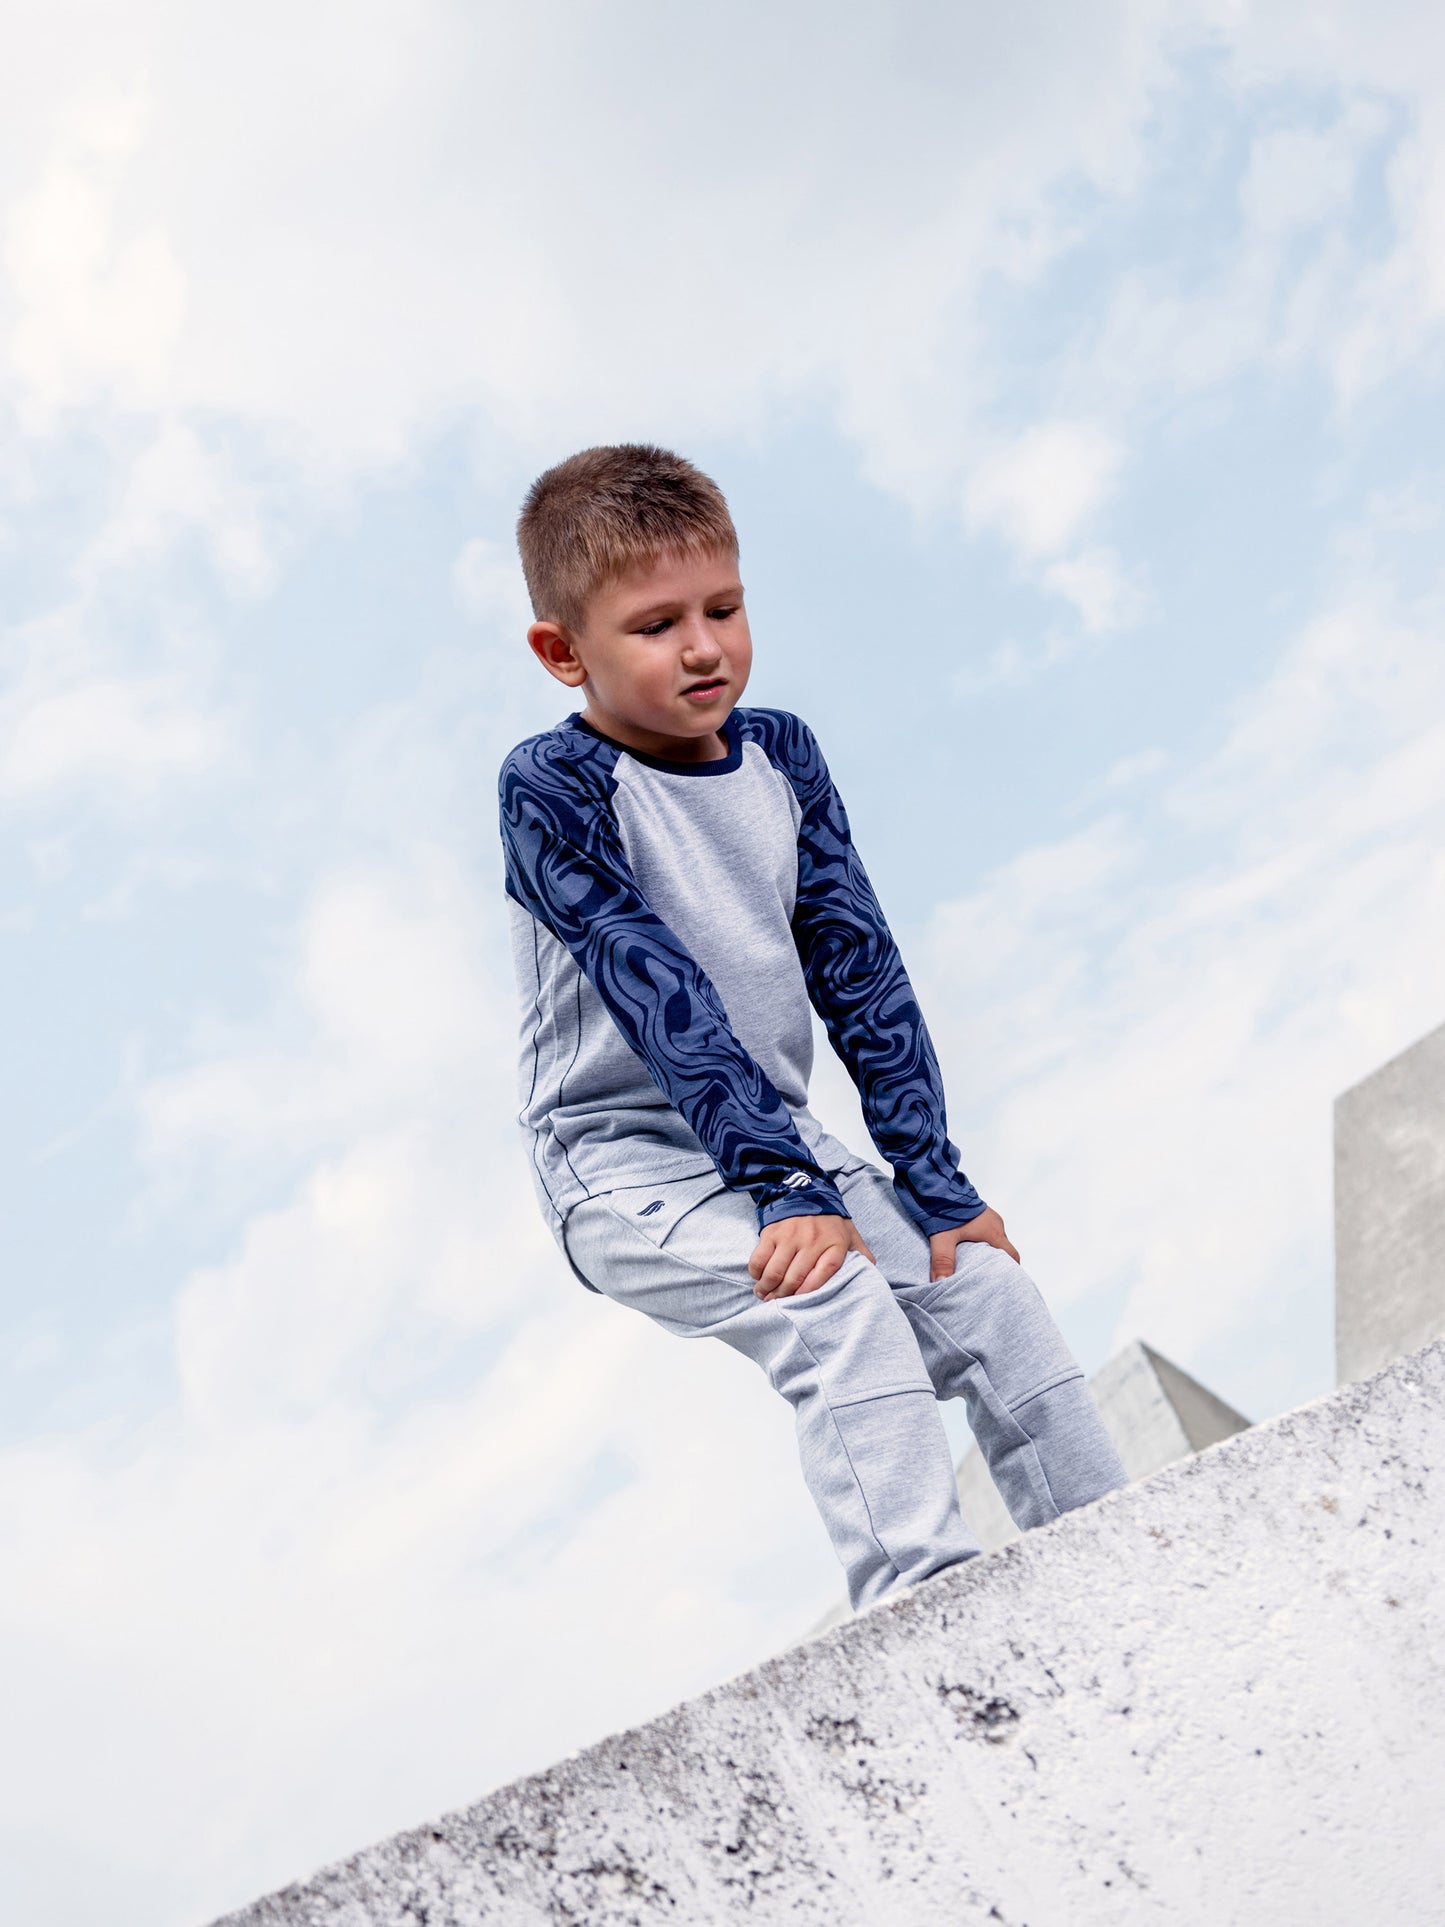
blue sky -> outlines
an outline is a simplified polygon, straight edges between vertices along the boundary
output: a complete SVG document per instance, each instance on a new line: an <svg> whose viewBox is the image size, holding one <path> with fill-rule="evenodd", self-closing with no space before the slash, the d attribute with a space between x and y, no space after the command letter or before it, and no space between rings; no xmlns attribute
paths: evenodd
<svg viewBox="0 0 1445 1927"><path fill-rule="evenodd" d="M510 528L538 468L591 440L647 437L682 447L722 482L738 519L757 660L750 698L800 710L821 738L939 1040L966 1169L1006 1218L1086 1368L1140 1335L1258 1419L1331 1385L1330 1100L1445 1014L1445 646L1442 625L1445 32L1425 5L1156 5L834 8L319 6L211 14L136 4L18 10L0 120L0 944L5 1020L0 1644L6 1656L2 1885L6 1915L54 1927L193 1921L654 1711L786 1644L834 1600L838 1572L797 1474L788 1414L760 1379L579 1294L537 1219L513 1133L513 1016L492 799L501 755L566 709L528 657ZM858 1137L841 1072L821 1066L816 1109Z"/></svg>

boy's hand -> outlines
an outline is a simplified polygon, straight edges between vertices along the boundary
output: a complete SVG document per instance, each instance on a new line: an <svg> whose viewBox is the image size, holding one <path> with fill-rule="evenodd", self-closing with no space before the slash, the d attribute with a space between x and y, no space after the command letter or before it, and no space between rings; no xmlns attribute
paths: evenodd
<svg viewBox="0 0 1445 1927"><path fill-rule="evenodd" d="M955 1266L957 1246L963 1242L983 1242L1002 1250L1019 1263L1019 1253L1007 1236L1002 1218L994 1209L989 1208L964 1225L935 1233L930 1236L931 1268L930 1277L933 1282L952 1276Z"/></svg>
<svg viewBox="0 0 1445 1927"><path fill-rule="evenodd" d="M814 1291L835 1274L851 1250L858 1250L872 1262L874 1255L862 1239L851 1219L832 1214L782 1218L764 1227L747 1269L756 1281L753 1292L764 1301Z"/></svg>

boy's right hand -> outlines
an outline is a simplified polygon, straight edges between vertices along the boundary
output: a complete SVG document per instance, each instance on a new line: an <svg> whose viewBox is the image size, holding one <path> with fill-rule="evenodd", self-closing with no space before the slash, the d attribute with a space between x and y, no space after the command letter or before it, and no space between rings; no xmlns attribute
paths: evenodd
<svg viewBox="0 0 1445 1927"><path fill-rule="evenodd" d="M851 1250L859 1250L872 1263L874 1256L849 1218L831 1214L816 1214L779 1219L764 1227L747 1268L756 1281L753 1292L763 1301L814 1291L835 1274Z"/></svg>

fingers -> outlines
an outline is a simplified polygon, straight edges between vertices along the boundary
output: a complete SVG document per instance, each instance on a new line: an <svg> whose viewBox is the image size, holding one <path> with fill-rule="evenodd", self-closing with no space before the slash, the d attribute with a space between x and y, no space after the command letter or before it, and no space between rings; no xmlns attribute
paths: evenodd
<svg viewBox="0 0 1445 1927"><path fill-rule="evenodd" d="M778 1290L782 1285L795 1254L792 1242L780 1235L774 1242L758 1277L758 1287L761 1294L770 1294Z"/></svg>
<svg viewBox="0 0 1445 1927"><path fill-rule="evenodd" d="M831 1246L821 1253L803 1283L798 1286L795 1296L817 1290L832 1277L842 1265L848 1253L846 1248Z"/></svg>
<svg viewBox="0 0 1445 1927"><path fill-rule="evenodd" d="M1004 1251L1017 1263L1021 1263L1018 1250L1008 1238L1003 1221L996 1212L991 1210L986 1215L988 1241L997 1248Z"/></svg>
<svg viewBox="0 0 1445 1927"><path fill-rule="evenodd" d="M1022 1263L1017 1249L1000 1228L992 1235L981 1241L1007 1254L1017 1263Z"/></svg>
<svg viewBox="0 0 1445 1927"><path fill-rule="evenodd" d="M963 1243L982 1243L1005 1252L1016 1263L1021 1263L1019 1252L1008 1237L1002 1219L991 1208L957 1229L933 1234L930 1238L930 1282L937 1282L952 1276L955 1269L958 1249Z"/></svg>
<svg viewBox="0 0 1445 1927"><path fill-rule="evenodd" d="M785 1271L779 1295L790 1295L798 1291L814 1269L822 1256L826 1256L826 1248L822 1253L809 1243L803 1243L795 1252Z"/></svg>
<svg viewBox="0 0 1445 1927"><path fill-rule="evenodd" d="M762 1268L753 1292L761 1298L770 1300L817 1290L835 1274L852 1248L849 1242L841 1236L826 1236L820 1241L817 1232L811 1230L779 1237Z"/></svg>
<svg viewBox="0 0 1445 1927"><path fill-rule="evenodd" d="M806 1248L802 1246L797 1232L787 1229L797 1221L786 1220L765 1229L749 1265L749 1270L756 1279L755 1294L761 1297L783 1295L783 1287L790 1273L795 1273L794 1285L806 1274L807 1265L801 1270L795 1269Z"/></svg>
<svg viewBox="0 0 1445 1927"><path fill-rule="evenodd" d="M804 1293L819 1288L838 1269L846 1255L846 1247L831 1243L820 1250L806 1246L798 1250L782 1274L780 1281L770 1287L766 1270L757 1294L769 1298L780 1298Z"/></svg>
<svg viewBox="0 0 1445 1927"><path fill-rule="evenodd" d="M871 1263L876 1263L875 1255L857 1230L856 1225L851 1228L850 1248L859 1251Z"/></svg>

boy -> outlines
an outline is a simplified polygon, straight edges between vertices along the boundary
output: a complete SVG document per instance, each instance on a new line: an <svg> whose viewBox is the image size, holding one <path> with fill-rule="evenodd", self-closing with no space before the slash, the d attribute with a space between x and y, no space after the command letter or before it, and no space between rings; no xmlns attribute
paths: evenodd
<svg viewBox="0 0 1445 1927"><path fill-rule="evenodd" d="M752 665L735 530L720 490L688 462L649 445L584 450L535 481L518 522L519 547L535 615L527 640L547 672L584 698L581 712L512 750L499 776L506 884L523 1005L521 1115L540 1203L581 1282L683 1336L715 1335L757 1362L795 1409L803 1472L860 1607L980 1552L960 1515L950 1452L934 1400L958 1396L1013 1519L1028 1528L1126 1483L1076 1364L1003 1227L957 1166L935 1054L895 943L853 845L843 807L807 725L782 711L737 708ZM810 1001L857 1085L873 1143L892 1166L892 1181L827 1133L806 1107L812 1055Z"/></svg>

